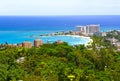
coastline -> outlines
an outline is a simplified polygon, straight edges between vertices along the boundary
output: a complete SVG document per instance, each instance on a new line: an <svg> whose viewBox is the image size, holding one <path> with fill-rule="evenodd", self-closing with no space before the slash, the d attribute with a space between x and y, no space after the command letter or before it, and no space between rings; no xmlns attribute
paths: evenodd
<svg viewBox="0 0 120 81"><path fill-rule="evenodd" d="M89 40L88 41L85 45L84 43L85 46L90 45L93 43L93 40L89 37L77 35L53 35L56 36L65 36L72 37L76 37L81 39L81 38ZM49 36L41 36L44 37L49 37ZM51 37L53 36L50 36L50 38ZM80 44L75 44L78 45Z"/></svg>
<svg viewBox="0 0 120 81"><path fill-rule="evenodd" d="M56 35L50 36L52 35L46 36L40 36L40 34L44 34L47 32L41 31L43 32L39 31L35 32L36 31L31 31L20 33L20 30L19 32L17 31L9 31L5 32L0 32L0 38L2 38L2 40L0 40L1 45L2 44L5 44L6 41L8 44L16 44L21 43L25 41L28 41L33 42L33 40L36 40L34 39L39 38L45 42L43 43L45 43L50 40L53 41L50 43L56 42L54 41L60 40L64 41L64 39L66 43L67 41L69 45L74 45L85 44L89 42L90 41L90 37L86 37L77 35ZM33 35L33 37L29 37L32 35ZM50 33L48 32L46 33L50 34L51 32Z"/></svg>

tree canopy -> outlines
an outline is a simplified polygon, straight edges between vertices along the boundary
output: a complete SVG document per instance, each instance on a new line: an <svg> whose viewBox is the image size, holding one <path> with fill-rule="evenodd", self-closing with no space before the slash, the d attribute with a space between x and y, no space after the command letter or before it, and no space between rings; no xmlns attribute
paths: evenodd
<svg viewBox="0 0 120 81"><path fill-rule="evenodd" d="M119 69L120 63L120 52L114 51L114 47L113 47L108 43L107 45L103 42L100 41L104 38L100 37L93 37L94 42L93 43L91 47L92 48L91 50L86 47L83 45L70 46L66 43L58 44L55 43L51 44L44 44L43 46L39 47L33 47L29 49L24 48L20 47L2 46L0 48L0 81L16 81L20 80L27 81L70 81L69 76L72 75L74 76L73 81L120 81L120 67ZM17 60L22 57L24 57L24 60L18 63ZM104 46L104 48L97 49L96 46Z"/></svg>

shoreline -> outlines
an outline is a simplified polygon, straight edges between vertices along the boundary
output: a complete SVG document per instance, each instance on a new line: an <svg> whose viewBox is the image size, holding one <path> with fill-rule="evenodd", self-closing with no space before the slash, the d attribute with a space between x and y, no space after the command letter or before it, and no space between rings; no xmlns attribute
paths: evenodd
<svg viewBox="0 0 120 81"><path fill-rule="evenodd" d="M44 31L38 31L40 30L36 31L3 31L0 33L4 32L6 32L2 34L4 35L5 33L9 34L10 33L13 37L11 38L16 37L14 36L17 32L18 36L22 37L21 36L23 36L26 38L21 37L23 38L21 38L17 37L20 39L16 39L14 38L14 40L18 40L18 41L22 39L23 39L23 41L19 42L17 42L17 41L13 43L11 42L9 42L9 39L7 42L7 38L5 42L1 42L0 44L5 44L6 41L8 44L18 44L24 42L25 39L26 40L32 42L34 39L39 38L43 40L43 42L44 40L46 44L46 39L49 39L49 37L55 37L53 36L59 37L57 38L54 40L55 39L52 39L54 43L56 40L61 40L68 43L68 44L73 46L74 45L78 45L82 44L86 45L93 40L89 37L77 35L70 35L68 32L68 35L65 35L64 34L62 35L57 34L55 35L55 31L48 31L48 32L47 36L44 35L46 35ZM68 41L63 40L62 38L60 39L59 36L64 36L65 39L65 36L68 37L70 37L74 39L74 40L71 40L71 42L68 38ZM74 44L74 42L75 39L73 38L82 39L83 39L83 41L79 41L79 39L76 43L76 40ZM25 35L21 33L20 35L19 32L22 32L27 33L26 36ZM58 31L56 32L61 33L61 31ZM12 33L9 32L16 32L11 34ZM37 32L37 34L35 33L33 32ZM42 32L42 34L39 33ZM64 32L66 32L65 30ZM45 36L45 40L44 38ZM40 36L41 35L43 36Z"/></svg>
<svg viewBox="0 0 120 81"><path fill-rule="evenodd" d="M86 42L86 44L83 43L86 46L90 42L93 40L90 37L79 36L79 35L55 35L57 37L57 36L63 36L63 37L73 37L73 38L76 38L77 37L78 39L83 39L83 40L86 39L85 43ZM59 39L62 40L63 42L67 42L68 44L74 46L74 45L80 45L82 43L81 41L76 42L76 44L73 43L73 44L69 44L70 43L69 41L68 42L61 39ZM17 45L17 44L20 44L20 42L17 43L9 43L8 41L7 43L10 45ZM48 38L53 36L39 36L39 37L48 37ZM36 39L33 36L32 39ZM5 43L0 43L0 44L5 44ZM78 42L81 42L81 43L78 44ZM21 43L25 41L22 41ZM57 41L55 40L54 42ZM31 43L32 41L30 41ZM46 43L46 41L45 42ZM54 36L53 37L54 37ZM53 39L54 40L54 39ZM28 41L29 41L29 40ZM43 41L44 41L44 40Z"/></svg>

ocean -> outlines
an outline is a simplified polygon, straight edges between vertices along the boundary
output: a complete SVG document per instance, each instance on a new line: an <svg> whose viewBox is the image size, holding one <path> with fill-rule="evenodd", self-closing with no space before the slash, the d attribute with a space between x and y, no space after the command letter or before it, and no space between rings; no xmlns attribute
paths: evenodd
<svg viewBox="0 0 120 81"><path fill-rule="evenodd" d="M120 30L120 15L95 15L93 16L0 16L0 31L53 31L58 30L56 31L61 30L61 31L64 30L75 30L75 26L78 25L82 25L95 24L99 24L101 25L100 30L103 31L116 30Z"/></svg>
<svg viewBox="0 0 120 81"><path fill-rule="evenodd" d="M24 41L28 41L32 42L35 40L33 39L39 38L43 40L45 44L48 40L49 41L52 43L58 40L62 40L66 42L70 45L86 44L91 40L87 38L87 39L85 38L73 36L55 36L41 37L40 34L48 34L53 33L57 31L64 31L75 30L76 25L81 25L96 24L100 24L100 30L103 31L116 30L120 30L120 15L100 15L98 16L0 16L0 44L4 44L6 42L10 43L8 44L13 44L22 43ZM29 36L33 36L32 38Z"/></svg>

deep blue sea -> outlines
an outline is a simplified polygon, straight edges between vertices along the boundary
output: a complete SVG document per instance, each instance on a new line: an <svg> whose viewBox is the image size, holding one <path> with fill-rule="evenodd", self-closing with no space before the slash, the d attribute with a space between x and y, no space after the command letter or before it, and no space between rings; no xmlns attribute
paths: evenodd
<svg viewBox="0 0 120 81"><path fill-rule="evenodd" d="M89 39L81 38L82 37L65 36L57 36L41 37L40 34L47 34L52 33L58 31L62 31L75 30L76 25L81 25L96 24L100 24L100 30L103 31L116 30L120 30L120 15L104 15L100 16L95 15L97 16L0 16L0 44L7 42L11 44L20 43L24 41L29 41L33 42L34 39L39 38L43 40L45 44L48 41L54 42L58 40L62 40L69 43L71 45L81 44L85 44L89 42ZM35 37L30 37L31 35Z"/></svg>
<svg viewBox="0 0 120 81"><path fill-rule="evenodd" d="M29 31L37 30L42 31L48 31L53 30L51 31L58 30L75 30L75 26L78 25L82 25L95 24L99 24L101 25L100 29L103 31L113 30L114 29L119 30L120 28L120 15L99 15L94 16L0 16L0 29L1 31L6 30L11 31L9 30L18 31L24 30Z"/></svg>

